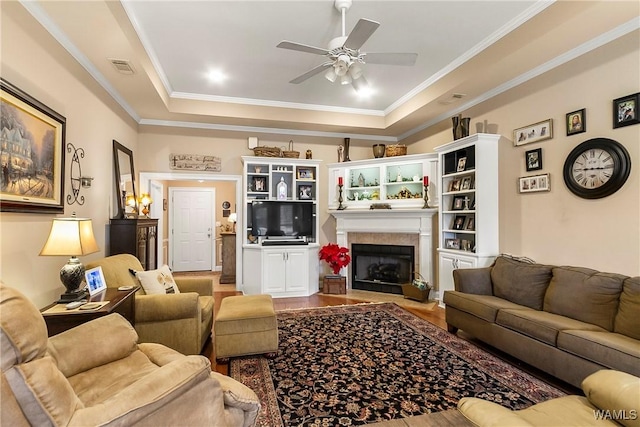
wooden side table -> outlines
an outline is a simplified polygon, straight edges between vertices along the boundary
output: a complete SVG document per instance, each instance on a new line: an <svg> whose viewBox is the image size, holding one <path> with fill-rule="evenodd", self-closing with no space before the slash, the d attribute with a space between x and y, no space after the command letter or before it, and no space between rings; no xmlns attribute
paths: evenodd
<svg viewBox="0 0 640 427"><path fill-rule="evenodd" d="M323 282L323 293L328 294L346 294L346 278L343 276L325 276Z"/></svg>
<svg viewBox="0 0 640 427"><path fill-rule="evenodd" d="M219 282L221 284L229 284L236 283L236 233L221 232L222 244L222 270Z"/></svg>
<svg viewBox="0 0 640 427"><path fill-rule="evenodd" d="M97 309L84 311L78 309L70 310L66 310L64 304L58 304L54 303L40 310L46 323L49 337L60 333L94 319L113 313L119 313L129 321L135 327L135 294L139 289L139 285L131 290L125 291L120 291L116 288L107 288L104 292L104 297L100 294L91 298L89 302L109 301L107 304ZM51 310L60 305L60 310Z"/></svg>

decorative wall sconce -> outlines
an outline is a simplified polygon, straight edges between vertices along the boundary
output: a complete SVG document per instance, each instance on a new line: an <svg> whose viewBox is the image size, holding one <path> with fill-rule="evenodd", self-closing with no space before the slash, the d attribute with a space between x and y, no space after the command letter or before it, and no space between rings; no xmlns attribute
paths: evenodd
<svg viewBox="0 0 640 427"><path fill-rule="evenodd" d="M84 188L90 188L92 184L93 177L81 177L80 180L81 182L81 186Z"/></svg>

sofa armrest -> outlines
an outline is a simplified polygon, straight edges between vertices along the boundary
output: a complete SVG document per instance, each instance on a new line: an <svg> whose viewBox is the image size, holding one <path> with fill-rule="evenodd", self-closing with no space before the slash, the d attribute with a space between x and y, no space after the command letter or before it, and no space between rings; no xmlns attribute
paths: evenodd
<svg viewBox="0 0 640 427"><path fill-rule="evenodd" d="M493 295L491 276L491 267L483 267L481 268L457 269L453 271L453 275L455 290L461 292L472 294L487 295Z"/></svg>
<svg viewBox="0 0 640 427"><path fill-rule="evenodd" d="M77 410L73 415L68 425L75 426L103 425L107 424L118 425L133 425L151 414L160 410L171 402L183 395L200 383L209 379L210 369L210 362L202 356L183 356L182 358L163 366L138 380L112 397L97 405ZM211 391L216 392L215 382L211 382ZM184 405L190 406L193 402L185 401Z"/></svg>
<svg viewBox="0 0 640 427"><path fill-rule="evenodd" d="M200 295L205 296L213 296L213 280L209 278L174 278L177 286L181 293L186 292L194 292Z"/></svg>
<svg viewBox="0 0 640 427"><path fill-rule="evenodd" d="M636 427L640 424L637 418L640 407L640 378L624 372L604 369L593 373L583 380L582 384L582 388L588 400L599 409L629 416L629 419L625 418L616 419L616 421L628 427ZM630 417L631 411L635 411L636 417Z"/></svg>
<svg viewBox="0 0 640 427"><path fill-rule="evenodd" d="M137 349L138 335L129 322L119 314L113 313L85 323L49 338L48 345L48 352L56 362L59 369L67 378L81 372L127 357Z"/></svg>
<svg viewBox="0 0 640 427"><path fill-rule="evenodd" d="M181 293L177 294L144 295L136 296L135 305L135 310L136 322L144 322L167 321L179 319L200 319L200 307L198 299L199 295L192 292Z"/></svg>
<svg viewBox="0 0 640 427"><path fill-rule="evenodd" d="M511 427L516 426L521 427L534 426L531 424L519 416L517 412L512 411L493 402L486 401L478 398L464 397L458 403L458 409L466 419L476 426L487 427Z"/></svg>
<svg viewBox="0 0 640 427"><path fill-rule="evenodd" d="M243 427L247 427L253 425L258 415L261 408L260 402L255 392L243 384L230 377L221 374L216 372L212 372L211 377L217 380L221 385L223 393L225 406L238 408L242 410L245 415Z"/></svg>

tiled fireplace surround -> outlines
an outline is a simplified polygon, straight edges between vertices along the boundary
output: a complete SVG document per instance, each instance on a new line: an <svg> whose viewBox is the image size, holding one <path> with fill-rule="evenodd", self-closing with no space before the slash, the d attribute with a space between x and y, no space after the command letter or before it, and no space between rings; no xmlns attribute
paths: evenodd
<svg viewBox="0 0 640 427"><path fill-rule="evenodd" d="M430 284L435 285L435 270L436 260L434 249L437 245L437 234L433 232L437 227L437 209L408 209L388 210L384 209L364 210L347 210L340 211L334 210L330 212L336 219L336 243L351 250L351 243L373 244L406 245L415 247L415 268ZM347 273L347 287L351 288L351 264Z"/></svg>

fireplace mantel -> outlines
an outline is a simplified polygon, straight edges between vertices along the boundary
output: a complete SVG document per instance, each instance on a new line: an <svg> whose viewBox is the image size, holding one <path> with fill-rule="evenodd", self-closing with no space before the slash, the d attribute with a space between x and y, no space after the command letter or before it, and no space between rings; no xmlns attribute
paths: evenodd
<svg viewBox="0 0 640 427"><path fill-rule="evenodd" d="M398 233L417 234L419 239L418 254L419 273L433 286L435 285L435 258L433 246L435 220L438 212L437 208L428 209L358 209L330 210L329 213L336 218L336 243L341 246L348 247L348 233ZM350 280L347 287L351 288Z"/></svg>

